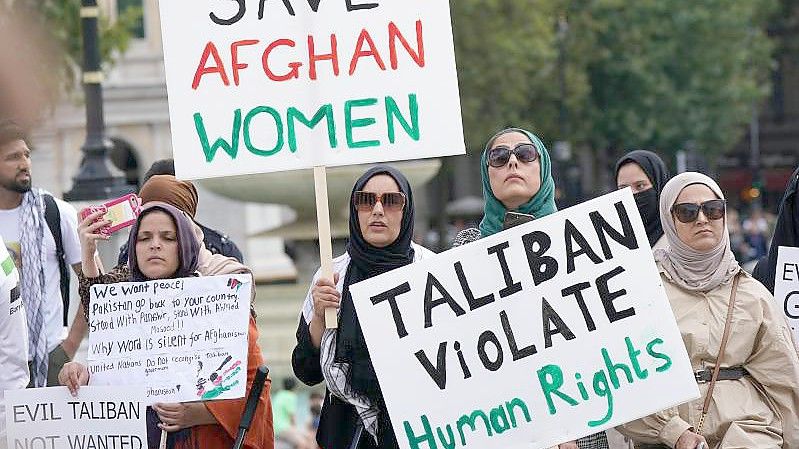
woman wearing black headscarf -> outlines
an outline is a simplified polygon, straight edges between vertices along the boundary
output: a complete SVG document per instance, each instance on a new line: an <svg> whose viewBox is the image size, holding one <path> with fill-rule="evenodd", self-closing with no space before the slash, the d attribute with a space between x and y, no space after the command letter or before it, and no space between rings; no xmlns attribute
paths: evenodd
<svg viewBox="0 0 799 449"><path fill-rule="evenodd" d="M409 264L426 256L433 255L430 251L412 242L414 217L413 196L407 179L398 170L382 165L369 170L356 181L350 199L349 233L350 237L345 253L333 260L334 280L323 279L316 273L304 303L297 331L297 344L293 352L292 363L295 375L306 384L313 385L326 381L327 390L317 433L317 442L322 449L373 448L389 449L398 447L349 290L352 284ZM338 329L324 329L324 308L338 307L339 325Z"/></svg>
<svg viewBox="0 0 799 449"><path fill-rule="evenodd" d="M625 155L616 163L616 181L619 189L630 187L633 193L648 236L649 242L653 249L663 248L666 241L663 237L664 233L659 216L659 206L660 194L669 177L668 169L660 157L651 151L643 150L634 150Z"/></svg>
<svg viewBox="0 0 799 449"><path fill-rule="evenodd" d="M791 177L780 206L773 236L767 256L759 260L753 272L753 277L762 283L773 293L775 285L775 275L779 246L799 247L799 196L797 192L799 188L799 166Z"/></svg>

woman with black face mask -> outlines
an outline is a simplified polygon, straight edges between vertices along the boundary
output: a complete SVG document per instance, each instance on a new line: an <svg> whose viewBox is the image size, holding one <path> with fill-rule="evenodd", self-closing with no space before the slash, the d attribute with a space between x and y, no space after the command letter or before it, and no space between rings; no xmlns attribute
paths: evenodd
<svg viewBox="0 0 799 449"><path fill-rule="evenodd" d="M661 191L669 178L668 170L665 164L657 154L646 150L634 150L625 155L616 163L616 181L619 189L630 187L633 193L647 233L648 239L653 250L666 246L666 241L663 237L664 233L659 216L659 203Z"/></svg>

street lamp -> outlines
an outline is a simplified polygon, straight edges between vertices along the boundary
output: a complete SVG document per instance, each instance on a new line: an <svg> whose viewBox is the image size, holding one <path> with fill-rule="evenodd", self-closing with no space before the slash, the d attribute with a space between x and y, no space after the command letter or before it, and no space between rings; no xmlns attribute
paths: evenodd
<svg viewBox="0 0 799 449"><path fill-rule="evenodd" d="M87 135L86 140L81 149L83 156L79 172L73 179L73 188L64 194L64 199L68 201L86 201L115 198L131 192L133 188L126 184L123 177L112 174L107 156L112 147L111 141L106 137L103 109L102 84L103 75L100 66L98 27L99 8L95 0L83 0L80 12L82 27L83 51L83 75L82 80L85 94Z"/></svg>

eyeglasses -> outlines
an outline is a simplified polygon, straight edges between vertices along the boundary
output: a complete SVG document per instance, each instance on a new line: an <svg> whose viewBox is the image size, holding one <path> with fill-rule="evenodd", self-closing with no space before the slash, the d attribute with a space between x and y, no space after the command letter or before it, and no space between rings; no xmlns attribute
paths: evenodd
<svg viewBox="0 0 799 449"><path fill-rule="evenodd" d="M512 155L513 153L520 162L528 163L537 160L539 156L537 148L531 143L521 143L516 145L512 150L507 146L497 146L491 149L488 154L488 165L497 168L505 166L509 162L511 153Z"/></svg>
<svg viewBox="0 0 799 449"><path fill-rule="evenodd" d="M697 219L700 209L709 220L717 220L723 218L726 210L726 201L721 199L715 199L706 201L700 204L690 203L679 203L672 206L671 211L678 220L683 223L691 223Z"/></svg>
<svg viewBox="0 0 799 449"><path fill-rule="evenodd" d="M385 210L397 211L403 209L406 201L405 195L401 192L386 192L379 194L372 192L360 191L356 191L353 198L353 203L358 211L367 212L372 210L377 202L380 202L382 206Z"/></svg>

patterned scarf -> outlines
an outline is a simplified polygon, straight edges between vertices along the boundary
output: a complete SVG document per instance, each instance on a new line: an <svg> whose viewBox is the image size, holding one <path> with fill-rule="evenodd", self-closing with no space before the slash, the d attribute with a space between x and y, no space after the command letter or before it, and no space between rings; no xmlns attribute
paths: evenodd
<svg viewBox="0 0 799 449"><path fill-rule="evenodd" d="M46 255L44 247L45 209L42 190L34 188L23 195L20 223L21 229L21 248L22 258L21 295L25 302L29 332L29 346L33 356L33 368L32 377L34 387L46 387L48 370L48 344L44 327L43 309L45 298L45 279L43 265Z"/></svg>

